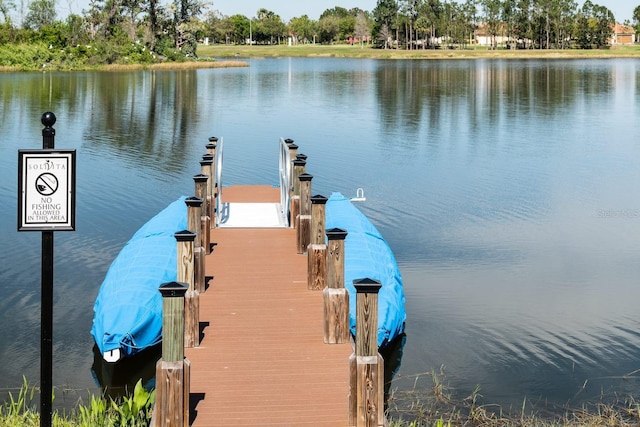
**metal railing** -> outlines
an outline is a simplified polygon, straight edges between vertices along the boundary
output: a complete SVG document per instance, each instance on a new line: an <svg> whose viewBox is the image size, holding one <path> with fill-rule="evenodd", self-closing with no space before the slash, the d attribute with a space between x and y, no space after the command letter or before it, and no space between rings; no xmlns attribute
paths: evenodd
<svg viewBox="0 0 640 427"><path fill-rule="evenodd" d="M223 205L222 200L222 176L223 154L223 138L219 137L216 148L215 155L215 174L214 191L216 191L215 210L215 224L216 228L220 223L222 218L222 210Z"/></svg>
<svg viewBox="0 0 640 427"><path fill-rule="evenodd" d="M292 171L291 172L292 165L290 155L290 151L288 146L283 138L280 138L279 161L280 207L280 212L286 226L289 226L289 217L290 213L289 209L290 201L290 193L292 185L291 181Z"/></svg>
<svg viewBox="0 0 640 427"><path fill-rule="evenodd" d="M280 197L280 207L279 211L283 222L288 227L290 223L289 217L290 213L290 192L292 188L292 165L289 147L283 138L280 138L279 145L279 175ZM223 155L223 139L221 136L217 142L215 154L215 174L214 189L217 193L215 201L215 227L219 226L225 219L228 214L225 210L225 206L223 202L222 195L223 190L222 183Z"/></svg>

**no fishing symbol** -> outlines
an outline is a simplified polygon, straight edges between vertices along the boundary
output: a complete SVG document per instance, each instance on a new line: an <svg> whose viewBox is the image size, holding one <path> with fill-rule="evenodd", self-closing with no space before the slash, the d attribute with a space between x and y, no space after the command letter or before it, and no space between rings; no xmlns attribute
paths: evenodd
<svg viewBox="0 0 640 427"><path fill-rule="evenodd" d="M35 184L37 192L44 196L48 196L54 194L58 188L58 180L56 176L50 173L43 173L37 177Z"/></svg>

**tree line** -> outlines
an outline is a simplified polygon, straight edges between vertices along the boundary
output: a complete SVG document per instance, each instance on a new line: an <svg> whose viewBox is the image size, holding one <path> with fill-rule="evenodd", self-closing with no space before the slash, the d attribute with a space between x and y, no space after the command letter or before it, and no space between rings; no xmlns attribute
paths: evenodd
<svg viewBox="0 0 640 427"><path fill-rule="evenodd" d="M223 16L214 12L208 14L205 20L212 41L223 43L277 43L289 35L295 43L307 43L370 42L378 47L425 48L434 48L442 46L459 47L473 43L477 34L482 33L490 39L493 47L497 47L499 40L505 40L508 48L522 47L544 49L577 47L582 48L602 48L608 44L616 22L613 13L605 7L587 0L580 6L573 0L462 0L458 1L424 0L378 0L375 9L370 12L356 8L349 10L339 7L325 10L318 20L312 20L306 15L291 19L287 25L275 14L264 9L259 10L255 18L249 18L243 15ZM634 12L635 31L640 32L640 6Z"/></svg>
<svg viewBox="0 0 640 427"><path fill-rule="evenodd" d="M439 0L378 0L373 16L375 23L374 32L381 40L402 42L410 49L420 45L424 47L433 47L444 42L451 46L463 46L474 41L474 36L480 32L489 38L493 47L497 47L498 39L505 40L508 47L524 47L542 49L577 47L582 48L601 48L608 44L616 22L613 13L605 7L587 0L580 7L575 0L468 0L457 2L443 2Z"/></svg>
<svg viewBox="0 0 640 427"><path fill-rule="evenodd" d="M366 43L383 48L393 47L410 49L446 47L463 47L473 42L479 33L489 38L493 47L501 43L507 46L542 49L561 48L601 48L609 43L615 18L610 10L589 0L580 5L574 0L379 0L372 11L339 7L328 9L316 20L303 15L284 22L280 16L268 9L260 8L252 18L240 14L225 16L214 10L210 10L204 0L145 0L141 2L130 0L91 0L89 7L80 14L72 14L61 20L57 19L56 0L0 0L0 51L0 66L12 60L7 46L27 44L40 46L30 56L63 54L67 61L81 60L101 63L124 62L152 62L160 60L181 60L195 56L198 41L233 44L279 44L290 40L295 43ZM640 5L634 10L633 21L636 31L640 30Z"/></svg>

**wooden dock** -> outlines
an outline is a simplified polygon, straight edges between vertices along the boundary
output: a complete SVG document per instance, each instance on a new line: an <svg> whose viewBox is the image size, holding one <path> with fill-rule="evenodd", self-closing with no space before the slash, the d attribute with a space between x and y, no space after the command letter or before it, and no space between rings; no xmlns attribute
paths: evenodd
<svg viewBox="0 0 640 427"><path fill-rule="evenodd" d="M292 228L213 228L210 241L215 244L214 250L206 258L206 275L212 277L205 292L200 295L201 342L199 347L185 349L185 356L191 361L190 420L192 426L226 426L287 425L348 426L349 358L353 351L352 344L323 344L323 292L307 290L307 257L296 252L296 231ZM279 202L279 189L268 186L232 186L224 190L225 202Z"/></svg>
<svg viewBox="0 0 640 427"><path fill-rule="evenodd" d="M351 338L349 304L350 295L344 285L346 230L325 228L325 197L311 194L311 175L304 170L306 156L296 154L297 146L290 140L280 139L280 187L249 185L225 187L221 186L222 142L207 144L208 153L200 163L202 173L194 176L196 196L186 199L189 230L177 232L177 281L160 285L163 298L163 355L156 367L156 400L153 425L158 427L211 426L333 426L378 427L386 425L383 400L384 362L377 350L377 296L381 282L365 278L354 281L356 304L355 344Z"/></svg>

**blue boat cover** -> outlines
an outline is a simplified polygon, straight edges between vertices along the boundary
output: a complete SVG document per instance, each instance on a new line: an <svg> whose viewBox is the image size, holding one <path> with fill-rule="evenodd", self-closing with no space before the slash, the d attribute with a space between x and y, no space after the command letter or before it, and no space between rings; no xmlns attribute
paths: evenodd
<svg viewBox="0 0 640 427"><path fill-rule="evenodd" d="M378 347L384 347L403 331L406 318L405 299L401 274L392 251L377 229L359 209L340 193L333 193L326 204L326 229L339 228L348 232L345 241L345 286L349 293L350 317L350 323L351 333L355 335L356 311L356 292L352 281L367 278L380 281L382 285L378 297Z"/></svg>
<svg viewBox="0 0 640 427"><path fill-rule="evenodd" d="M162 298L158 288L162 283L176 281L177 277L177 247L174 233L187 229L187 208L185 202L185 197L181 197L151 219L138 230L122 249L108 270L100 289L94 305L94 317L91 332L101 354L119 348L123 357L130 356L143 349L162 341Z"/></svg>

